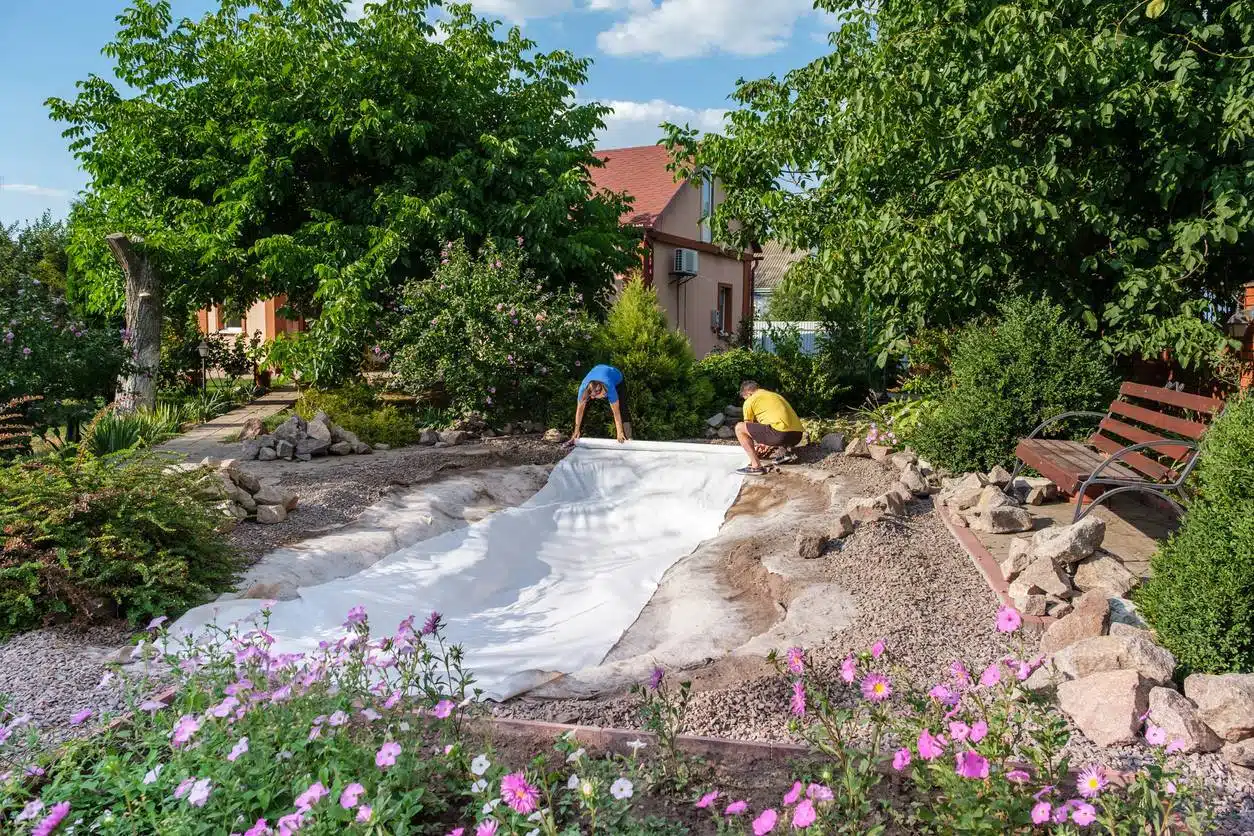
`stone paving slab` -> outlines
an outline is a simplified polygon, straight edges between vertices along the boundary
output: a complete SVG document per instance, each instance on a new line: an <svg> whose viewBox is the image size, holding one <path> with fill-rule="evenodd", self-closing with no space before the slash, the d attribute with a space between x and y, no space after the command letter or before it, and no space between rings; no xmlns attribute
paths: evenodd
<svg viewBox="0 0 1254 836"><path fill-rule="evenodd" d="M295 389L286 387L273 390L248 404L198 426L156 447L157 452L178 455L190 461L199 461L206 457L218 460L232 458L237 448L226 440L241 432L246 422L254 418L262 420L293 406L300 395Z"/></svg>

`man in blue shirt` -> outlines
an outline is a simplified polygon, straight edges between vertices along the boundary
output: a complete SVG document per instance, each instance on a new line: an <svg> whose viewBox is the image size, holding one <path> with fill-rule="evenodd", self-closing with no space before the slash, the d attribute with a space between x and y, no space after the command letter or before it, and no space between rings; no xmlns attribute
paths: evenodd
<svg viewBox="0 0 1254 836"><path fill-rule="evenodd" d="M569 443L577 441L581 434L581 427L588 402L593 399L606 399L610 405L616 429L617 442L623 443L629 439L631 434L631 424L627 401L626 384L622 372L613 366L602 364L592 368L584 378L579 388L574 430Z"/></svg>

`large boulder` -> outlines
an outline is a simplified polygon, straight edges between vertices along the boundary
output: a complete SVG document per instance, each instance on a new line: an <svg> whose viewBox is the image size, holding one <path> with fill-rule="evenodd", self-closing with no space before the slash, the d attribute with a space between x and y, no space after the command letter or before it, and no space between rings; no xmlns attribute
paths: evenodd
<svg viewBox="0 0 1254 836"><path fill-rule="evenodd" d="M713 429L717 429L723 426L726 421L725 414L720 412L706 420L706 425Z"/></svg>
<svg viewBox="0 0 1254 836"><path fill-rule="evenodd" d="M716 430L716 435L719 439L728 440L735 438L735 432L731 426L725 425Z"/></svg>
<svg viewBox="0 0 1254 836"><path fill-rule="evenodd" d="M1105 532L1105 521L1095 515L1089 515L1077 523L1043 529L1034 534L1032 548L1035 557L1047 557L1060 564L1070 564L1078 562L1090 556L1102 543Z"/></svg>
<svg viewBox="0 0 1254 836"><path fill-rule="evenodd" d="M330 446L329 433L326 440L312 436L307 436L296 443L295 453L298 459L308 460L308 457L324 455L328 452Z"/></svg>
<svg viewBox="0 0 1254 836"><path fill-rule="evenodd" d="M316 417L307 424L306 433L309 438L325 443L329 447L333 442L331 430L325 414L320 412Z"/></svg>
<svg viewBox="0 0 1254 836"><path fill-rule="evenodd" d="M1019 504L1016 500L1009 496L999 487L993 484L989 484L982 489L975 507L981 511L999 507L1018 506Z"/></svg>
<svg viewBox="0 0 1254 836"><path fill-rule="evenodd" d="M426 429L421 432L419 439L419 444L425 446L433 446L441 440L439 432L430 429Z"/></svg>
<svg viewBox="0 0 1254 836"><path fill-rule="evenodd" d="M253 497L243 488L237 487L233 497L234 502L250 514L255 513L258 507Z"/></svg>
<svg viewBox="0 0 1254 836"><path fill-rule="evenodd" d="M1148 705L1150 722L1164 730L1168 741L1185 754L1216 751L1223 745L1221 740L1199 717L1195 706L1186 698L1173 689L1165 687L1157 687L1150 690Z"/></svg>
<svg viewBox="0 0 1254 836"><path fill-rule="evenodd" d="M260 418L253 417L246 420L240 432L239 440L244 441L258 438L264 434L264 428L263 423Z"/></svg>
<svg viewBox="0 0 1254 836"><path fill-rule="evenodd" d="M1140 583L1138 576L1128 570L1120 560L1112 555L1099 549L1091 556L1082 560L1075 564L1074 583L1079 590L1086 592L1093 590L1106 590L1114 597L1123 597Z"/></svg>
<svg viewBox="0 0 1254 836"><path fill-rule="evenodd" d="M844 451L844 455L851 457L869 458L871 454L869 446L865 440L860 437L857 437L849 441Z"/></svg>
<svg viewBox="0 0 1254 836"><path fill-rule="evenodd" d="M285 507L281 505L266 505L257 505L256 519L259 524L276 524L284 521L287 516L287 511Z"/></svg>
<svg viewBox="0 0 1254 836"><path fill-rule="evenodd" d="M279 440L286 441L294 447L306 434L307 423L299 415L292 415L282 424L274 430L272 434L276 439L276 445Z"/></svg>
<svg viewBox="0 0 1254 836"><path fill-rule="evenodd" d="M1175 657L1167 650L1156 645L1145 635L1099 635L1075 642L1058 651L1054 656L1054 663L1058 670L1071 679L1080 679L1099 672L1117 670L1135 670L1147 680L1159 685L1170 682L1176 667Z"/></svg>
<svg viewBox="0 0 1254 836"><path fill-rule="evenodd" d="M295 444L285 439L278 439L274 448L277 458L286 459L290 460L294 457L296 450Z"/></svg>
<svg viewBox="0 0 1254 836"><path fill-rule="evenodd" d="M353 447L350 443L343 441L331 443L328 449L329 454L337 456L341 456L350 455L354 453Z"/></svg>
<svg viewBox="0 0 1254 836"><path fill-rule="evenodd" d="M881 462L888 460L893 453L893 448L881 445L869 445L868 450L871 458L876 461Z"/></svg>
<svg viewBox="0 0 1254 836"><path fill-rule="evenodd" d="M1032 530L1033 524L1031 514L1024 509L1016 506L1008 505L994 507L977 511L968 517L972 530L998 534L1004 534L1022 532Z"/></svg>
<svg viewBox="0 0 1254 836"><path fill-rule="evenodd" d="M1105 594L1099 593L1083 595L1076 603L1073 611L1047 627L1041 641L1041 652L1046 655L1051 655L1077 642L1104 634L1108 623L1109 609Z"/></svg>
<svg viewBox="0 0 1254 836"><path fill-rule="evenodd" d="M1136 604L1126 598L1118 597L1110 597L1108 601L1111 624L1119 623L1145 630L1149 630L1149 625L1139 614Z"/></svg>
<svg viewBox="0 0 1254 836"><path fill-rule="evenodd" d="M1188 676L1184 683L1184 692L1197 706L1199 718L1227 742L1234 742L1254 737L1254 674L1235 674L1213 675L1199 673Z"/></svg>
<svg viewBox="0 0 1254 836"><path fill-rule="evenodd" d="M971 473L958 480L952 480L946 483L941 493L941 501L947 507L959 511L974 507L978 504L983 494L985 486L982 475Z"/></svg>
<svg viewBox="0 0 1254 836"><path fill-rule="evenodd" d="M258 454L258 460L263 461L272 461L277 459L278 455L276 451L273 447L262 447Z"/></svg>
<svg viewBox="0 0 1254 836"><path fill-rule="evenodd" d="M294 510L298 503L298 495L292 490L276 485L264 485L253 497L258 506L267 505L280 505L289 511Z"/></svg>
<svg viewBox="0 0 1254 836"><path fill-rule="evenodd" d="M239 460L249 461L257 459L261 450L263 449L263 444L259 439L254 438L243 441L240 446L240 450L238 456Z"/></svg>
<svg viewBox="0 0 1254 836"><path fill-rule="evenodd" d="M903 481L899 480L894 483L889 492L892 493L900 499L902 503L908 503L914 499L916 494Z"/></svg>
<svg viewBox="0 0 1254 836"><path fill-rule="evenodd" d="M839 453L844 451L846 446L846 439L843 433L836 432L825 434L820 442L820 448L826 453Z"/></svg>
<svg viewBox="0 0 1254 836"><path fill-rule="evenodd" d="M468 435L465 431L459 430L447 430L439 433L439 440L450 446L457 446L463 443L468 439ZM551 437L550 435L555 430L550 430L544 434L544 440L548 441ZM556 431L558 441L562 440L560 431Z"/></svg>
<svg viewBox="0 0 1254 836"><path fill-rule="evenodd" d="M1002 489L1011 482L1012 474L1000 465L996 465L985 477L990 484Z"/></svg>
<svg viewBox="0 0 1254 836"><path fill-rule="evenodd" d="M1254 737L1240 742L1228 743L1222 747L1221 756L1229 764L1243 770L1248 770L1245 774L1254 769Z"/></svg>
<svg viewBox="0 0 1254 836"><path fill-rule="evenodd" d="M1060 707L1069 716L1084 735L1097 745L1106 746L1134 743L1138 738L1141 717L1148 707L1148 694L1154 685L1134 670L1116 670L1096 673L1086 677L1060 683L1056 689Z"/></svg>
<svg viewBox="0 0 1254 836"><path fill-rule="evenodd" d="M1046 594L1055 598L1067 598L1073 593L1069 578L1050 560L1046 558L1034 558L1020 574L1017 580L1037 586Z"/></svg>
<svg viewBox="0 0 1254 836"><path fill-rule="evenodd" d="M234 483L244 490L251 494L255 494L261 487L260 480L253 474L236 467L229 467L226 471Z"/></svg>
<svg viewBox="0 0 1254 836"><path fill-rule="evenodd" d="M1012 487L1013 493L1025 504L1036 506L1042 505L1057 498L1057 487L1055 483L1048 479L1041 477L1019 477L1014 480Z"/></svg>
<svg viewBox="0 0 1254 836"><path fill-rule="evenodd" d="M900 470L904 470L907 466L916 464L920 461L917 455L912 449L906 449L891 455L891 463Z"/></svg>
<svg viewBox="0 0 1254 836"><path fill-rule="evenodd" d="M928 483L916 463L908 463L901 469L900 482L916 496L925 496L930 492Z"/></svg>
<svg viewBox="0 0 1254 836"><path fill-rule="evenodd" d="M846 513L841 513L832 525L831 529L828 534L830 539L842 539L853 534L854 530L854 523L852 517Z"/></svg>

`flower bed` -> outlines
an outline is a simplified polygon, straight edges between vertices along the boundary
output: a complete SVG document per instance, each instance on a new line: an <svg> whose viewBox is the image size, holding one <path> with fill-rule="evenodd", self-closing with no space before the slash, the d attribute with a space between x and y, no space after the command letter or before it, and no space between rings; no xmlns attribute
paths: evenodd
<svg viewBox="0 0 1254 836"><path fill-rule="evenodd" d="M1195 793L1170 769L1170 741L1152 724L1145 735L1156 753L1154 764L1117 785L1097 766L1072 777L1060 753L1067 736L1064 723L1018 686L1039 662L1008 657L976 673L955 662L950 679L922 690L893 668L883 642L847 659L829 674L812 668L803 649L791 648L776 663L790 680L794 731L808 743L814 756L774 802L710 785L711 771L682 752L679 741L690 689L659 670L638 690L645 724L655 734L650 743L630 741L627 754L596 756L567 734L546 750L493 749L476 725L473 680L460 666L460 651L444 642L437 613L419 627L409 618L390 635L372 639L365 611L357 606L347 615L346 634L307 657L271 654L265 623L246 633L220 633L207 645L169 639L164 659L155 648L168 638L161 634L140 654L177 683L169 703L146 698L154 681L145 675L129 682L131 714L91 738L38 758L37 734L10 716L0 733L6 760L0 818L11 833L47 835L59 832L220 834L371 833L526 834L810 833L1027 832L1039 827L1057 832L1205 832ZM1015 610L1000 610L998 628L1013 634L1021 624ZM73 722L99 720L80 710Z"/></svg>

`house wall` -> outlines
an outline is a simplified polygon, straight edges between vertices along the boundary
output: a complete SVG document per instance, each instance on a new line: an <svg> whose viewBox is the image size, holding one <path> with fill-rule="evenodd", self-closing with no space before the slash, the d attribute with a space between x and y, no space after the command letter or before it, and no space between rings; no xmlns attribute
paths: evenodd
<svg viewBox="0 0 1254 836"><path fill-rule="evenodd" d="M1254 386L1254 327L1250 327L1245 334L1242 355L1243 359L1249 364L1241 382L1244 387ZM1254 310L1254 281L1245 285L1243 291L1242 308Z"/></svg>
<svg viewBox="0 0 1254 836"><path fill-rule="evenodd" d="M752 299L746 292L747 265L734 250L727 256L710 252L700 252L698 275L680 283L670 274L674 261L674 252L680 245L654 240L652 281L670 324L686 332L698 359L727 344L711 326L711 312L717 309L719 286L729 286L731 290L731 338L744 315L751 311ZM653 231L701 242L701 211L700 188L689 186L681 189L654 224ZM724 191L717 182L713 193L716 203L723 199Z"/></svg>
<svg viewBox="0 0 1254 836"><path fill-rule="evenodd" d="M263 341L267 342L276 338L279 334L296 332L304 330L304 322L300 320L289 320L277 315L277 311L286 304L286 297L281 295L255 302L244 314L239 328L226 328L226 318L222 307L217 305L198 311L198 322L201 333L230 335L241 333L250 338L255 332L260 332Z"/></svg>

